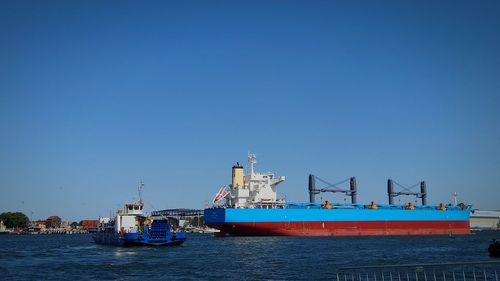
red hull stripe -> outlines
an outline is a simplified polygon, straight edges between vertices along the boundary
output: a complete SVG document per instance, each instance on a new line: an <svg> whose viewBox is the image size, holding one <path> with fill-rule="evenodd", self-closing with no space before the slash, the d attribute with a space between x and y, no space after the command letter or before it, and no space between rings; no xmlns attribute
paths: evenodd
<svg viewBox="0 0 500 281"><path fill-rule="evenodd" d="M209 226L216 228L227 234L241 236L247 235L254 236L268 236L272 235L281 236L363 236L386 235L461 235L470 233L469 221L361 221L341 222L338 221L334 222L274 222L214 223L209 223Z"/></svg>

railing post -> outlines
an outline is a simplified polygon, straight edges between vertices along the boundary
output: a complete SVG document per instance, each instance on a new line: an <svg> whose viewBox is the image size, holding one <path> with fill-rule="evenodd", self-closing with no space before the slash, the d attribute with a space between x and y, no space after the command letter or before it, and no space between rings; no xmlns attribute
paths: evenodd
<svg viewBox="0 0 500 281"><path fill-rule="evenodd" d="M386 266L368 266L360 267L358 271L352 269L356 267L341 269L333 276L334 281L500 281L498 277L498 269L497 267L500 263L493 261L484 263L476 262L455 263L402 265ZM388 271L389 278L386 278L384 269ZM433 270L430 276L427 275L427 270ZM462 279L460 280L460 267L462 270ZM443 266L455 266L453 267L437 267L438 265ZM352 276L350 278L346 277L348 273ZM485 264L491 264L492 266L485 266ZM423 271L423 277L419 275ZM406 280L404 278L403 274L406 274ZM414 271L414 279L412 279L413 273ZM366 270L369 268L374 270ZM481 269L483 271L481 277ZM451 276L447 275L451 272ZM342 279L342 273L344 276ZM349 271L349 269L354 271Z"/></svg>

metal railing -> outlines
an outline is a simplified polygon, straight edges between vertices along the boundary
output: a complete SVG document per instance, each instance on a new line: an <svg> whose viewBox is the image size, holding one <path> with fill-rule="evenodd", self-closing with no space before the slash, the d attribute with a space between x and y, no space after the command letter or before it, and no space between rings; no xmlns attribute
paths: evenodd
<svg viewBox="0 0 500 281"><path fill-rule="evenodd" d="M152 217L153 216L162 216L181 217L181 218L188 217L203 216L204 210L194 209L186 209L182 208L180 209L173 209L159 210L151 212Z"/></svg>
<svg viewBox="0 0 500 281"><path fill-rule="evenodd" d="M336 276L336 281L499 281L498 276L500 272L500 261L486 261L482 262L447 263L431 264L410 264L390 266L374 266L346 267L338 269Z"/></svg>

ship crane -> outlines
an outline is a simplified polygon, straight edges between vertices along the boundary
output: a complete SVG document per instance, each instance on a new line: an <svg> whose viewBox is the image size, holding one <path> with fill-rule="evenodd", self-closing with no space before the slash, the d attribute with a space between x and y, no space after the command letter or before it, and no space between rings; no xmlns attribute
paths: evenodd
<svg viewBox="0 0 500 281"><path fill-rule="evenodd" d="M388 179L387 185L388 189L388 194L389 204L392 205L394 197L400 196L401 195L405 195L414 196L417 198L421 198L422 200L422 204L423 206L427 205L427 196L426 185L425 181L422 181L413 185L409 187L406 187L402 185L391 179ZM416 187L416 186L420 185L421 192L413 192L412 189ZM394 184L403 189L402 191L394 191Z"/></svg>
<svg viewBox="0 0 500 281"><path fill-rule="evenodd" d="M323 192L342 193L348 196L351 196L352 204L357 204L357 195L356 178L354 177L349 178L334 184L331 184L324 180L314 175L310 174L309 177L309 188L310 202L315 204L315 195ZM337 186L344 183L349 181L350 185L350 189L342 189ZM316 180L317 180L328 186L321 188L316 188Z"/></svg>

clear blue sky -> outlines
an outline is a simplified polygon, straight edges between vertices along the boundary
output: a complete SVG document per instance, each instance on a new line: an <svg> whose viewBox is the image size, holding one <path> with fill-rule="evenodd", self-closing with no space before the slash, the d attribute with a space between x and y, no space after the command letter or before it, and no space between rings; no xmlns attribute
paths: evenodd
<svg viewBox="0 0 500 281"><path fill-rule="evenodd" d="M245 163L248 150L258 154L258 170L273 171L288 178L278 191L290 201L307 201L307 175L312 173L333 182L357 175L360 202L386 202L386 180L390 177L408 186L425 178L429 191L429 203L450 202L455 191L461 200L483 209L500 209L500 18L500 1L132 1L1 1L0 11L0 211L33 211L35 219L58 215L69 221L106 215L125 201L136 199L136 187L140 179L145 180L144 194L149 210L176 207L203 208L222 184L229 184L232 165L237 161ZM341 195L331 199L344 200Z"/></svg>

